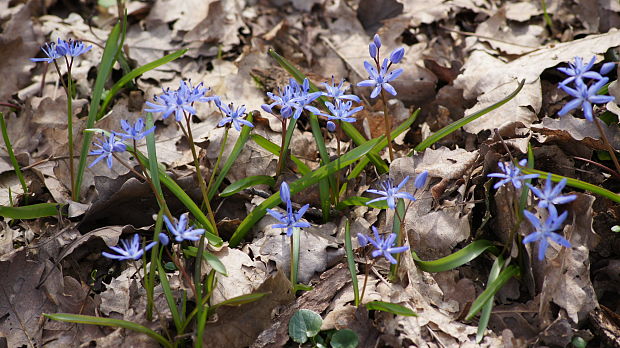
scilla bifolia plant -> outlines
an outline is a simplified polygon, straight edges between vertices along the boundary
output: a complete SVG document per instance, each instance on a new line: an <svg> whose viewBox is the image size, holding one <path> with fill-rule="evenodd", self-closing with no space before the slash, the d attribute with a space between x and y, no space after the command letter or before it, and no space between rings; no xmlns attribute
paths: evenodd
<svg viewBox="0 0 620 348"><path fill-rule="evenodd" d="M394 161L394 156L390 134L392 126L391 120L389 116L387 102L386 91L394 96L398 93L390 83L401 75L404 70L400 68L389 71L392 65L400 62L404 55L404 48L400 47L392 51L389 58L384 58L382 63L380 59L380 51L382 44L379 36L376 34L369 46L369 53L374 62L374 66L366 60L364 66L369 75L369 79L359 82L356 86L365 87L373 87L370 97L375 98L380 94L382 99L384 110L385 135L388 142L390 161Z"/></svg>
<svg viewBox="0 0 620 348"><path fill-rule="evenodd" d="M65 91L67 98L67 126L68 148L70 180L70 184L73 200L78 201L79 197L76 196L75 182L74 157L73 130L73 111L72 102L74 95L72 74L71 74L74 58L79 56L89 51L92 47L91 45L87 46L80 41L70 39L67 41L58 38L56 42L46 43L41 49L44 53L46 57L40 58L30 58L34 62L40 62L53 63L59 79ZM67 81L64 81L58 61L60 59L64 60L66 66L67 76Z"/></svg>

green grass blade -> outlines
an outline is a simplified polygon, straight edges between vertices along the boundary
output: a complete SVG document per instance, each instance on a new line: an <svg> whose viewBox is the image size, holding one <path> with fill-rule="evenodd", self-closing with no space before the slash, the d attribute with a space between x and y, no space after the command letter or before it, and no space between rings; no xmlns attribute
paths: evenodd
<svg viewBox="0 0 620 348"><path fill-rule="evenodd" d="M52 216L56 216L59 214L60 210L63 205L56 203L42 203L19 207L14 207L0 206L0 216L7 218L16 219L33 219Z"/></svg>
<svg viewBox="0 0 620 348"><path fill-rule="evenodd" d="M518 266L514 265L510 265L510 266L503 270L499 275L495 281L487 285L487 287L481 294L473 303L465 319L470 320L479 312L488 301L493 299L494 295L514 276L518 276L520 274L520 270Z"/></svg>
<svg viewBox="0 0 620 348"><path fill-rule="evenodd" d="M424 271L433 273L437 272L441 272L454 269L466 263L471 261L487 250L495 247L489 240L478 240L471 243L462 249L445 257L432 261L424 261L420 259L414 251L411 251L412 256L418 268Z"/></svg>
<svg viewBox="0 0 620 348"><path fill-rule="evenodd" d="M174 324L178 335L183 333L183 323L180 316L175 299L174 299L167 276L163 268L159 262L157 264L158 269L158 273L163 292L168 305L171 312Z"/></svg>
<svg viewBox="0 0 620 348"><path fill-rule="evenodd" d="M292 286L297 285L298 281L299 262L300 248L300 238L301 230L298 228L294 228L293 231L290 242L292 243L291 251L292 255L289 256L292 258L291 265L292 266L291 271L291 282Z"/></svg>
<svg viewBox="0 0 620 348"><path fill-rule="evenodd" d="M484 337L484 333L487 328L494 302L494 295L484 305L479 320L476 338L476 342L479 344ZM504 258L500 255L494 262L489 275L487 283L487 287L495 281L499 275L500 271L503 267L505 262Z"/></svg>
<svg viewBox="0 0 620 348"><path fill-rule="evenodd" d="M551 180L554 182L559 182L566 177L567 181L567 185L575 188L580 189L594 193L610 199L615 202L620 203L620 195L595 185L590 184L586 182L579 180L534 169L518 166L524 174L539 174L542 180L546 179L547 175L551 174Z"/></svg>
<svg viewBox="0 0 620 348"><path fill-rule="evenodd" d="M277 63L290 74L300 83L307 77L287 60L272 49L269 49L268 52ZM342 126L343 131L351 138L356 145L360 146L367 141L364 136L359 133L355 127L348 123L343 123ZM369 157L381 174L389 171L389 167L376 155L371 154ZM327 100L323 95L317 99L324 109L324 104ZM310 91L313 92L318 91L318 89L310 80ZM314 115L315 119L316 115ZM312 116L311 121L312 123Z"/></svg>
<svg viewBox="0 0 620 348"><path fill-rule="evenodd" d="M379 301L371 301L366 304L366 308L369 310L377 310L391 313L396 315L407 316L419 316L409 308L396 304L387 302Z"/></svg>
<svg viewBox="0 0 620 348"><path fill-rule="evenodd" d="M205 250L202 255L204 260L217 272L225 276L229 276L228 275L225 265L214 255ZM196 257L198 248L193 246L189 246L183 250L183 254L186 256Z"/></svg>
<svg viewBox="0 0 620 348"><path fill-rule="evenodd" d="M244 125L236 142L231 152L228 156L225 162L217 176L214 183L210 189L208 193L209 200L212 200L221 184L225 178L234 163L243 149L246 143L249 138L252 128ZM253 114L248 112L246 119L248 122L252 122L253 118ZM217 168L213 169L217 171Z"/></svg>
<svg viewBox="0 0 620 348"><path fill-rule="evenodd" d="M253 293L251 294L243 295L235 297L214 305L210 308L214 309L221 306L238 306L253 302L259 300L270 293Z"/></svg>
<svg viewBox="0 0 620 348"><path fill-rule="evenodd" d="M402 246L402 224L401 219L405 220L404 219L406 210L404 201L402 198L397 200L396 208L394 212L392 230L391 232L397 236L396 241L397 247ZM401 253L396 255L397 264L390 264L390 273L389 275L390 279L395 280L400 264L401 257Z"/></svg>
<svg viewBox="0 0 620 348"><path fill-rule="evenodd" d="M145 285L147 296L147 305L146 310L147 320L152 320L153 315L154 299L154 292L155 276L157 269L156 265L159 265L161 260L159 238L159 234L161 233L163 225L163 219L164 209L160 208L155 224L153 241L156 243L152 249L151 255L149 272L145 280Z"/></svg>
<svg viewBox="0 0 620 348"><path fill-rule="evenodd" d="M22 187L25 201L27 205L28 199L28 188L25 181L24 177L16 158L8 135L6 123L4 118L4 114L0 111L0 126L3 138L8 154L16 175L18 178Z"/></svg>
<svg viewBox="0 0 620 348"><path fill-rule="evenodd" d="M91 95L92 97L86 124L86 128L93 128L99 111L99 107L104 88L116 60L115 58L117 53L120 48L119 41L121 31L118 22L113 28L107 40L102 57L101 62L98 67L99 69L93 90ZM92 137L92 133L84 133L81 151L75 181L75 185L72 189L74 196L79 198L84 173L86 166L86 162Z"/></svg>
<svg viewBox="0 0 620 348"><path fill-rule="evenodd" d="M366 203L372 200L372 198L356 196L353 196L341 201L340 201L336 207L336 209L341 210L345 209L346 207L353 206L366 206L379 209L388 209L387 200L379 201L368 204Z"/></svg>
<svg viewBox="0 0 620 348"><path fill-rule="evenodd" d="M524 85L525 80L522 80L516 90L500 101L471 115L465 117L444 127L424 140L414 148L414 151L422 151L446 136L467 124L500 107L515 97L520 92Z"/></svg>
<svg viewBox="0 0 620 348"><path fill-rule="evenodd" d="M519 209L518 213L519 215L519 219L523 219L523 210L526 208L529 191L529 186L526 185L531 183L533 179L526 179L521 194L519 204ZM527 167L531 169L534 168L534 162L535 160L533 151L530 143L528 143L528 158Z"/></svg>
<svg viewBox="0 0 620 348"><path fill-rule="evenodd" d="M117 319L96 317L92 316L63 313L49 314L42 314L48 318L54 320L65 322L103 326L119 327L145 334L154 339L166 348L173 348L172 344L162 336L156 332L144 326L128 321Z"/></svg>
<svg viewBox="0 0 620 348"><path fill-rule="evenodd" d="M113 85L106 95L98 114L97 120L101 119L104 115L108 105L117 93L129 82L147 72L178 58L187 52L187 49L182 49L167 55L161 58L148 63L129 72Z"/></svg>
<svg viewBox="0 0 620 348"><path fill-rule="evenodd" d="M409 129L420 113L420 109L418 109L412 113L412 114L406 121L401 124L395 129L391 132L391 139L394 139L405 131ZM359 176L366 166L370 161L369 157L366 157L359 162L350 173L346 179L351 180ZM382 134L380 142L377 145L371 152L372 153L378 155L379 152L387 146L387 140Z"/></svg>
<svg viewBox="0 0 620 348"><path fill-rule="evenodd" d="M322 179L349 165L368 153L377 143L378 138L350 151L342 156L339 161L334 161L327 165L320 167L314 171L307 174L298 180L289 184L291 195L295 194L308 187L318 182ZM242 222L234 233L229 242L231 247L236 247L243 239L249 231L266 213L266 208L271 208L281 203L279 192L273 195L264 201L251 212Z"/></svg>
<svg viewBox="0 0 620 348"><path fill-rule="evenodd" d="M264 184L268 185L272 188L275 184L275 180L271 176L263 175L257 175L255 176L250 176L235 182L225 188L220 194L221 197L225 197L230 196L243 190L257 185Z"/></svg>
<svg viewBox="0 0 620 348"><path fill-rule="evenodd" d="M251 136L253 141L264 149L270 152L276 156L280 156L280 147L262 136L257 134L254 134ZM297 166L299 171L303 176L311 172L311 169L302 161L295 156L291 155L291 159Z"/></svg>
<svg viewBox="0 0 620 348"><path fill-rule="evenodd" d="M345 224L345 248L348 268L350 272L353 287L354 297L354 302L356 307L359 306L360 299L359 288L357 277L357 273L352 244L350 229L350 223L348 218Z"/></svg>
<svg viewBox="0 0 620 348"><path fill-rule="evenodd" d="M160 204L160 208L165 208L161 204L163 201L165 205L165 200L161 186L159 175L159 166L157 158L155 140L155 132L152 132L146 136L146 140L148 157L149 172L153 185L159 196L158 201ZM146 113L146 129L151 129L154 125L154 121L151 113Z"/></svg>

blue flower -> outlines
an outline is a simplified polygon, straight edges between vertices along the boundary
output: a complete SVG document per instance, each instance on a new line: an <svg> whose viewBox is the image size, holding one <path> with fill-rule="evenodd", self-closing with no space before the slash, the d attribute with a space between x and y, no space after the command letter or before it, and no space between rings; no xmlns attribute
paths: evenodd
<svg viewBox="0 0 620 348"><path fill-rule="evenodd" d="M295 79L291 78L289 84L279 89L279 95L269 92L266 93L274 102L270 104L263 104L262 109L269 113L274 113L273 108L278 105L280 109L280 115L284 118L288 118L292 116L295 120L299 118L304 109L316 114L320 111L309 104L322 95L322 92L314 92L310 93L310 89L309 80L306 78L300 86Z"/></svg>
<svg viewBox="0 0 620 348"><path fill-rule="evenodd" d="M228 105L222 104L220 100L216 99L215 103L220 110L226 115L218 124L219 127L232 123L234 127L237 131L241 131L241 125L245 125L249 127L254 127L252 123L246 120L242 119L246 109L245 106L241 106L235 109L232 103Z"/></svg>
<svg viewBox="0 0 620 348"><path fill-rule="evenodd" d="M395 96L397 94L395 88L390 83L403 73L403 69L398 69L388 72L388 69L391 64L387 58L385 58L378 72L377 68L367 61L364 62L364 66L369 74L369 79L359 82L356 86L363 87L374 87L370 97L373 98L377 97L383 88L389 93Z"/></svg>
<svg viewBox="0 0 620 348"><path fill-rule="evenodd" d="M382 195L383 197L376 198L367 202L366 201L366 205L379 201L386 200L388 205L389 209L395 209L396 205L396 199L408 199L415 202L415 197L407 192L399 192L405 185L409 179L409 175L403 179L403 180L398 186L394 187L393 184L392 179L389 178L381 183L383 190L368 189L366 192Z"/></svg>
<svg viewBox="0 0 620 348"><path fill-rule="evenodd" d="M84 45L82 41L69 39L69 41L62 41L62 45L64 49L65 53L72 57L76 57L82 54L88 52L91 48L92 50L92 45L88 46ZM60 45L60 40L59 43Z"/></svg>
<svg viewBox="0 0 620 348"><path fill-rule="evenodd" d="M414 183L415 188L418 189L422 188L426 183L428 175L428 171L424 171L418 175L415 180Z"/></svg>
<svg viewBox="0 0 620 348"><path fill-rule="evenodd" d="M335 132L336 128L336 124L335 123L331 121L327 121L327 122L326 126L329 132Z"/></svg>
<svg viewBox="0 0 620 348"><path fill-rule="evenodd" d="M493 173L486 175L489 177L495 177L503 179L499 181L492 188L496 189L512 181L513 186L517 189L521 188L523 180L536 178L540 175L536 174L519 175L520 169L510 162L498 162L498 166L499 166L503 173ZM523 167L527 165L527 159L522 159L518 164Z"/></svg>
<svg viewBox="0 0 620 348"><path fill-rule="evenodd" d="M311 227L310 223L306 222L300 221L306 211L309 207L309 204L304 205L297 213L293 213L292 203L290 197L290 190L286 182L282 182L280 189L280 197L282 202L286 203L287 209L286 215L271 209L267 209L268 214L269 214L281 222L280 224L273 224L272 227L286 229L287 236L292 236L294 228L298 228Z"/></svg>
<svg viewBox="0 0 620 348"><path fill-rule="evenodd" d="M596 56L593 56L588 64L584 65L582 57L574 57L574 63L569 63L569 67L565 68L565 67L558 68L558 70L565 74L569 76L569 77L562 81L559 86L566 85L577 80L582 80L586 78L599 80L603 78L602 74L603 75L607 74L615 65L612 63L605 63L601 68L601 72L590 71L594 64L596 60Z"/></svg>
<svg viewBox="0 0 620 348"><path fill-rule="evenodd" d="M351 100L357 103L361 102L360 98L355 95L351 94L344 94L351 86L344 86L344 80L343 78L337 86L335 83L334 77L332 75L332 84L328 85L327 83L323 83L323 85L327 91L322 93L322 95L330 97L336 100Z"/></svg>
<svg viewBox="0 0 620 348"><path fill-rule="evenodd" d="M554 210L557 216L557 210L555 205L560 205L568 203L576 199L576 195L570 195L562 196L561 192L566 185L568 179L564 178L554 187L553 187L551 179L551 173L546 178L544 190L541 190L529 184L527 184L531 191L539 198L538 207L543 208L548 208L549 211Z"/></svg>
<svg viewBox="0 0 620 348"><path fill-rule="evenodd" d="M137 141L143 139L147 135L151 133L155 130L155 126L154 126L147 130L143 131L145 124L143 118L138 118L132 127L127 120L121 120L121 126L125 133L118 133L119 136L124 139L133 139Z"/></svg>
<svg viewBox="0 0 620 348"><path fill-rule="evenodd" d="M214 96L205 96L210 89L204 88L202 82L194 87L191 82L181 81L178 90L165 89L161 95L153 97L154 104L148 101L145 104L149 107L144 110L147 112L162 113L164 119L174 113L177 122L182 121L184 116L196 115L197 111L192 105L196 102L208 102L218 99Z"/></svg>
<svg viewBox="0 0 620 348"><path fill-rule="evenodd" d="M352 115L362 110L364 106L359 106L351 110L352 105L352 101L344 101L337 99L335 101L335 105L330 102L325 102L325 104L331 113L332 114L327 114L320 112L315 114L325 116L331 121L335 120L352 123L356 121L356 120Z"/></svg>
<svg viewBox="0 0 620 348"><path fill-rule="evenodd" d="M535 228L535 231L524 238L522 242L524 244L532 242L539 241L538 252L538 259L542 261L544 259L546 251L549 245L549 240L567 248L571 247L571 243L562 236L554 232L561 227L568 214L566 211L559 216L557 215L557 211L553 210L549 210L549 216L543 224L534 214L533 214L528 211L523 212L525 216Z"/></svg>
<svg viewBox="0 0 620 348"><path fill-rule="evenodd" d="M593 115L592 104L603 104L614 100L614 96L598 95L598 92L610 79L603 77L589 87L580 79L575 80L576 89L560 84L560 87L568 94L576 98L566 104L558 113L560 117L575 109L580 107L582 110L586 119L593 122Z"/></svg>
<svg viewBox="0 0 620 348"><path fill-rule="evenodd" d="M192 241L198 241L205 232L205 229L195 229L194 226L188 228L188 213L183 213L180 217L178 221L174 218L174 223L169 220L167 216L163 217L168 230L174 235L177 242L181 242L185 240Z"/></svg>
<svg viewBox="0 0 620 348"><path fill-rule="evenodd" d="M129 240L120 240L120 246L109 247L118 254L114 254L106 252L102 252L102 255L107 258L119 260L137 260L141 258L145 251L149 250L157 243L153 242L149 243L145 248L141 248L140 239L138 234L134 234L134 235L130 242Z"/></svg>
<svg viewBox="0 0 620 348"><path fill-rule="evenodd" d="M65 40L58 39L58 43L53 42L47 43L41 47L41 49L47 57L45 58L29 58L33 62L39 62L43 61L51 64L55 60L64 57L66 53L65 48L63 44Z"/></svg>
<svg viewBox="0 0 620 348"><path fill-rule="evenodd" d="M377 230L373 225L372 229L375 239L359 234L358 235L358 241L360 242L360 246L365 246L369 243L376 249L372 251L371 256L374 258L382 256L386 258L390 263L395 264L397 263L397 260L391 255L403 252L409 250L409 246L393 247L397 236L396 234L392 233L384 239L382 239Z"/></svg>
<svg viewBox="0 0 620 348"><path fill-rule="evenodd" d="M116 135L113 131L105 141L105 135L103 141L100 140L99 143L92 143L99 148L89 151L89 155L99 155L89 166L90 169L92 167L102 159L106 158L108 168L112 168L113 162L113 152L122 152L126 151L126 145L121 141L116 139Z"/></svg>
<svg viewBox="0 0 620 348"><path fill-rule="evenodd" d="M159 240L160 244L161 244L165 246L169 244L169 237L164 233L160 233L159 236Z"/></svg>

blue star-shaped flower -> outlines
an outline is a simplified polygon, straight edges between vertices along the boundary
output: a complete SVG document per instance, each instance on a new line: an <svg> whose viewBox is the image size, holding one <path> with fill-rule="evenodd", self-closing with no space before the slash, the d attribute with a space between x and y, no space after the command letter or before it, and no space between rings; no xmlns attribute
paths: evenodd
<svg viewBox="0 0 620 348"><path fill-rule="evenodd" d="M280 195L282 202L286 203L287 209L286 215L271 209L267 209L267 212L282 223L278 224L273 224L272 227L286 229L287 236L292 236L294 228L303 228L312 226L309 222L300 221L306 211L309 207L309 203L300 208L298 212L294 213L290 196L290 190L286 182L282 182L280 189Z"/></svg>
<svg viewBox="0 0 620 348"><path fill-rule="evenodd" d="M356 121L356 120L352 115L362 110L364 106L359 106L351 110L352 105L352 101L343 101L337 99L333 105L331 102L325 102L325 104L329 110L331 114L327 114L320 112L315 114L325 116L331 121L335 120L352 123Z"/></svg>
<svg viewBox="0 0 620 348"><path fill-rule="evenodd" d="M91 48L92 50L92 45L88 46L84 45L82 41L69 39L69 41L62 41L62 44L64 48L65 54L66 54L72 57L76 57L82 54L88 52Z"/></svg>
<svg viewBox="0 0 620 348"><path fill-rule="evenodd" d="M401 68L388 72L388 68L392 63L385 57L379 71L377 71L377 68L367 61L364 61L364 66L369 74L369 79L359 82L356 86L363 87L374 87L370 97L373 98L377 97L383 88L389 93L395 96L397 93L393 86L390 83L402 74L403 70Z"/></svg>
<svg viewBox="0 0 620 348"><path fill-rule="evenodd" d="M228 105L222 104L220 100L216 99L215 103L220 110L226 115L218 124L219 127L232 123L232 124L237 131L241 131L241 125L245 125L249 127L254 127L252 123L242 118L246 110L245 106L241 106L235 109L232 103Z"/></svg>
<svg viewBox="0 0 620 348"><path fill-rule="evenodd" d="M196 229L192 226L193 227L188 227L188 213L183 213L180 217L178 221L174 218L174 223L169 220L167 216L163 217L168 230L174 235L177 242L181 242L185 240L192 241L198 241L205 232L205 229Z"/></svg>
<svg viewBox="0 0 620 348"><path fill-rule="evenodd" d="M47 43L40 48L47 57L43 58L29 58L33 62L39 62L43 61L44 62L51 63L55 60L64 57L66 53L63 45L64 41L60 39L58 39L57 43L53 42Z"/></svg>
<svg viewBox="0 0 620 348"><path fill-rule="evenodd" d="M399 192L405 185L409 179L409 175L403 179L403 180L398 186L394 187L392 179L389 178L381 183L383 190L368 189L366 192L382 195L383 197L376 198L367 202L366 201L366 205L379 201L386 200L388 205L389 209L395 209L396 205L396 199L402 198L403 199L408 199L412 201L416 200L414 196L406 192Z"/></svg>
<svg viewBox="0 0 620 348"><path fill-rule="evenodd" d="M543 261L547 249L549 245L549 240L567 248L571 247L571 243L562 236L554 232L561 227L568 214L566 211L559 216L557 215L557 211L553 210L549 210L549 216L543 224L534 214L533 214L528 211L523 211L524 215L534 227L535 231L524 238L522 242L524 244L537 241L539 242L538 251L538 259Z"/></svg>
<svg viewBox="0 0 620 348"><path fill-rule="evenodd" d="M561 67L557 69L565 74L569 76L569 77L562 81L559 85L566 85L578 79L581 80L584 78L596 79L599 80L603 78L600 74L594 71L590 71L594 64L596 60L596 56L593 56L589 63L584 65L583 58L581 57L575 57L573 63L569 63L569 67Z"/></svg>
<svg viewBox="0 0 620 348"><path fill-rule="evenodd" d="M503 179L499 181L493 186L494 190L512 181L513 186L517 189L521 188L523 180L536 178L540 175L536 174L519 175L521 170L512 163L506 162L498 162L498 165L503 172L504 173L493 173L486 175L489 177L495 177ZM527 159L522 159L518 164L523 167L527 165Z"/></svg>
<svg viewBox="0 0 620 348"><path fill-rule="evenodd" d="M113 131L110 136L106 139L97 143L92 143L99 148L89 151L89 155L99 155L89 166L90 169L92 167L101 160L105 158L107 160L107 164L108 168L112 168L113 162L113 152L122 152L126 151L126 145L121 141L116 139L116 135Z"/></svg>
<svg viewBox="0 0 620 348"><path fill-rule="evenodd" d="M376 228L372 225L372 229L375 239L358 233L358 240L361 246L363 247L370 243L375 248L370 255L374 258L382 256L386 258L390 263L395 264L398 262L391 254L397 254L409 250L409 246L393 247L397 236L396 234L392 233L384 239L380 236Z"/></svg>
<svg viewBox="0 0 620 348"><path fill-rule="evenodd" d="M151 133L155 130L155 126L154 126L147 130L143 130L145 126L144 120L142 118L138 118L132 127L127 120L121 120L121 126L125 133L118 133L119 136L124 139L132 139L138 141L142 139L147 135Z"/></svg>
<svg viewBox="0 0 620 348"><path fill-rule="evenodd" d="M149 250L157 243L153 242L149 243L145 248L141 248L140 239L138 234L134 234L133 238L129 242L129 240L120 240L120 246L109 247L118 254L114 254L106 252L102 252L102 255L107 258L119 260L137 260L141 258L145 251Z"/></svg>
<svg viewBox="0 0 620 348"><path fill-rule="evenodd" d="M360 98L355 95L351 94L344 94L351 86L344 86L345 81L343 78L337 86L335 82L333 75L332 78L332 84L323 83L324 88L325 86L326 92L321 93L325 96L333 98L335 100L349 100L354 101L357 103L361 102Z"/></svg>
<svg viewBox="0 0 620 348"><path fill-rule="evenodd" d="M576 89L560 84L560 88L564 90L568 94L575 98L566 104L558 113L559 117L565 115L569 112L577 108L581 108L587 121L593 121L593 108L592 104L603 104L614 100L614 96L598 95L598 92L610 79L603 77L589 87L580 79L575 79L575 85Z"/></svg>
<svg viewBox="0 0 620 348"><path fill-rule="evenodd" d="M543 208L547 208L550 210L554 210L557 216L557 210L555 205L560 205L568 203L576 199L578 197L575 195L568 195L562 196L561 192L566 185L568 179L563 178L554 188L551 179L551 173L546 178L544 190L541 190L529 184L527 184L531 191L539 198L538 207Z"/></svg>

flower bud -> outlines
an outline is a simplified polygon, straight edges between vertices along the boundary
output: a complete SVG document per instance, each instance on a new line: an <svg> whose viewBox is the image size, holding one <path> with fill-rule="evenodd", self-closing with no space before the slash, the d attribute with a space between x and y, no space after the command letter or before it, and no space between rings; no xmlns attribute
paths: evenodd
<svg viewBox="0 0 620 348"><path fill-rule="evenodd" d="M401 47L396 49L391 53L389 60L395 64L400 62L402 59L404 55L404 48Z"/></svg>
<svg viewBox="0 0 620 348"><path fill-rule="evenodd" d="M327 128L329 132L335 132L336 128L336 126L334 122L330 121L328 121L327 124Z"/></svg>
<svg viewBox="0 0 620 348"><path fill-rule="evenodd" d="M373 38L374 43L376 46L378 50L380 48L382 44L379 36L377 35L379 34L375 34Z"/></svg>
<svg viewBox="0 0 620 348"><path fill-rule="evenodd" d="M377 53L377 48L374 42L371 42L369 45L369 53L371 57L371 58L376 59Z"/></svg>
<svg viewBox="0 0 620 348"><path fill-rule="evenodd" d="M615 63L610 62L603 64L603 65L600 70L600 74L603 75L605 75L611 71L615 68Z"/></svg>

